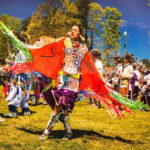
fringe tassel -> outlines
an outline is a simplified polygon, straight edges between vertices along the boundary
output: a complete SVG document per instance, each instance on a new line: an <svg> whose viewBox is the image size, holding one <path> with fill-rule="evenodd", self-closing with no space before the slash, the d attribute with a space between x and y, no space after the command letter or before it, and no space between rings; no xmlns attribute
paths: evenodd
<svg viewBox="0 0 150 150"><path fill-rule="evenodd" d="M0 21L0 30L8 36L9 36L10 39L12 44L17 50L22 51L22 53L26 56L27 60L27 62L32 61L33 57L32 59L32 54L30 52L27 48L27 45L19 40L13 33L12 31L3 24L4 23Z"/></svg>
<svg viewBox="0 0 150 150"><path fill-rule="evenodd" d="M110 110L109 114L111 117L110 112L113 114L113 115L118 116L121 120L121 118L125 118L125 117L124 113L127 112L129 114L131 114L134 109L135 110L139 110L143 108L147 108L147 105L144 104L139 102L135 102L131 100L124 97L115 91L111 89L108 86L107 88L109 92L108 94L104 95L100 94L102 95L96 93L90 89L88 89L84 91L81 92L84 93L85 96L92 97L100 101L106 108L106 111L108 108L109 112ZM132 111L131 110L132 108Z"/></svg>

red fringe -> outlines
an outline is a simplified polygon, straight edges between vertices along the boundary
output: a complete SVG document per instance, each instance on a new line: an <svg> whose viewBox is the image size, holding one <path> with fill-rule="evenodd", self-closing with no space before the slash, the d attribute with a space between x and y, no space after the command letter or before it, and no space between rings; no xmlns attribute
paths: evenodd
<svg viewBox="0 0 150 150"><path fill-rule="evenodd" d="M9 71L13 71L14 74L18 74L28 72L28 73L32 73L33 70L32 69L33 63L31 62L27 62L23 63L14 63L12 67L11 65L8 69Z"/></svg>

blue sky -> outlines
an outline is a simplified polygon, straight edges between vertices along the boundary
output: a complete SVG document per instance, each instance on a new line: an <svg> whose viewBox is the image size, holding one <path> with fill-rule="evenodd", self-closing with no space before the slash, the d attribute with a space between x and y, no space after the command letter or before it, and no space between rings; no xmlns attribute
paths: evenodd
<svg viewBox="0 0 150 150"><path fill-rule="evenodd" d="M125 38L123 33L126 31L128 32L127 45L127 52L133 53L134 55L140 59L146 58L150 60L150 35L148 35L148 33L150 30L150 7L147 6L147 4L148 0L97 0L97 2L101 4L104 9L107 6L109 6L117 8L122 14L122 19L125 20L125 21L122 28L120 30L122 34L121 45L122 47L121 52L122 56L124 52L124 42Z"/></svg>
<svg viewBox="0 0 150 150"><path fill-rule="evenodd" d="M148 35L148 31L150 31L150 9L147 5L148 0L99 0L95 1L102 5L103 9L107 6L116 7L122 14L122 19L125 20L125 21L122 28L121 29L122 37L121 42L122 50L121 48L121 53L123 56L124 48L124 34L123 36L124 31L128 31L127 48L127 52L133 53L134 55L140 59L146 58L150 60L150 43L149 45L150 39L150 35ZM38 3L43 3L44 0L0 0L0 15L4 13L11 16L18 17L22 19L24 19L27 17L32 15L32 12L36 12L35 11L38 5Z"/></svg>

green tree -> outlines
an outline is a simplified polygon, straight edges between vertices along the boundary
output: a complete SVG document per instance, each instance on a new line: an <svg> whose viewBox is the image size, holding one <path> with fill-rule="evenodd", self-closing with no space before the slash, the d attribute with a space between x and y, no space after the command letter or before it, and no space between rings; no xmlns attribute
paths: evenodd
<svg viewBox="0 0 150 150"><path fill-rule="evenodd" d="M94 37L94 33L100 33L100 27L101 29L100 25L100 22L104 13L104 11L101 6L102 5L100 5L97 3L93 3L89 4L90 9L89 12L88 20L89 24L88 22L89 30L91 35L90 40L90 50L94 49L93 48Z"/></svg>
<svg viewBox="0 0 150 150"><path fill-rule="evenodd" d="M95 1L97 0L75 0L75 2L78 8L79 12L79 17L81 21L82 25L85 30L85 41L87 44L88 38L88 18L90 9L90 5L88 5Z"/></svg>
<svg viewBox="0 0 150 150"><path fill-rule="evenodd" d="M141 60L143 63L144 64L149 68L150 68L150 60L146 59L143 59Z"/></svg>
<svg viewBox="0 0 150 150"><path fill-rule="evenodd" d="M19 32L20 31L22 26L21 24L21 20L18 18L12 17L14 16L9 16L5 14L3 14L0 16L0 20L9 27L12 31L17 32ZM9 52L15 49L12 49L10 45L9 40L4 33L1 32L0 35L0 58L1 60L7 58L9 53L11 53Z"/></svg>
<svg viewBox="0 0 150 150"><path fill-rule="evenodd" d="M29 34L30 38L30 43L32 43L32 44L36 41L37 41L38 38L42 35L43 35L42 25L43 21L44 14L41 12L40 7L39 5L37 9L36 9L35 13L32 14L30 22L28 26L27 33Z"/></svg>
<svg viewBox="0 0 150 150"><path fill-rule="evenodd" d="M123 20L121 20L122 15L121 12L120 12L115 8L106 7L105 10L104 20L101 24L103 29L102 31L103 33L101 34L103 38L105 46L105 50L106 64L108 64L109 56L110 55L119 50L120 50L121 46L120 48L120 42L121 34L119 30L120 27L121 29L121 22L122 24Z"/></svg>
<svg viewBox="0 0 150 150"><path fill-rule="evenodd" d="M32 17L28 17L22 21L22 26L21 30L24 31L26 31L30 22L31 18Z"/></svg>
<svg viewBox="0 0 150 150"><path fill-rule="evenodd" d="M32 15L30 23L27 31L28 33L31 37L31 43L34 43L40 36L45 35L57 38L61 36L67 36L67 33L71 26L76 23L79 24L80 24L80 19L78 19L78 16L79 12L77 7L75 3L70 1L71 0L64 0L66 1L60 0L58 1L46 0L43 4L39 5L35 13Z"/></svg>
<svg viewBox="0 0 150 150"><path fill-rule="evenodd" d="M70 29L72 25L77 24L81 24L81 22L79 18L78 19L79 15L79 11L75 3L76 2L72 2L69 0L65 0L64 6L63 6L65 11L64 11L67 17L66 23L66 27L67 25L69 29Z"/></svg>
<svg viewBox="0 0 150 150"><path fill-rule="evenodd" d="M77 7L74 2L72 2L69 0L65 0L64 4L63 5L63 9L59 9L53 17L51 17L50 24L51 30L52 28L51 32L53 33L53 37L66 36L67 36L68 31L74 23L75 24L80 24L80 19L78 19L78 16L79 12Z"/></svg>
<svg viewBox="0 0 150 150"><path fill-rule="evenodd" d="M2 33L0 35L0 60L1 60L5 59L8 54L7 47L7 40L6 36Z"/></svg>
<svg viewBox="0 0 150 150"><path fill-rule="evenodd" d="M44 0L44 3L39 5L41 9L41 10L45 15L46 16L49 18L49 17L53 17L58 10L59 8L60 10L63 6L63 2L64 4L65 0Z"/></svg>
<svg viewBox="0 0 150 150"><path fill-rule="evenodd" d="M3 14L0 16L0 20L5 24L10 27L13 31L17 31L21 30L21 26L22 27L20 18L16 18L12 16L8 16L7 14Z"/></svg>

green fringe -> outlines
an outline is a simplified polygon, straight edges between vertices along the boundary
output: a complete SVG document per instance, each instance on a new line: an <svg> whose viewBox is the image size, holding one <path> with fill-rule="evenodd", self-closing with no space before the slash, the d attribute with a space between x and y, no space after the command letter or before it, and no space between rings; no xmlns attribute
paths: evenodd
<svg viewBox="0 0 150 150"><path fill-rule="evenodd" d="M148 109L148 106L142 103L137 101L135 102L122 96L122 95L116 92L112 92L108 94L110 95L110 96L115 99L120 103L125 105L126 106L131 107L129 108L139 110L142 109Z"/></svg>
<svg viewBox="0 0 150 150"><path fill-rule="evenodd" d="M22 53L26 56L27 60L27 62L32 61L33 58L31 53L30 52L27 48L27 45L18 39L9 28L5 26L3 22L0 21L0 30L5 33L5 34L9 36L10 39L12 44L17 50L22 51Z"/></svg>

